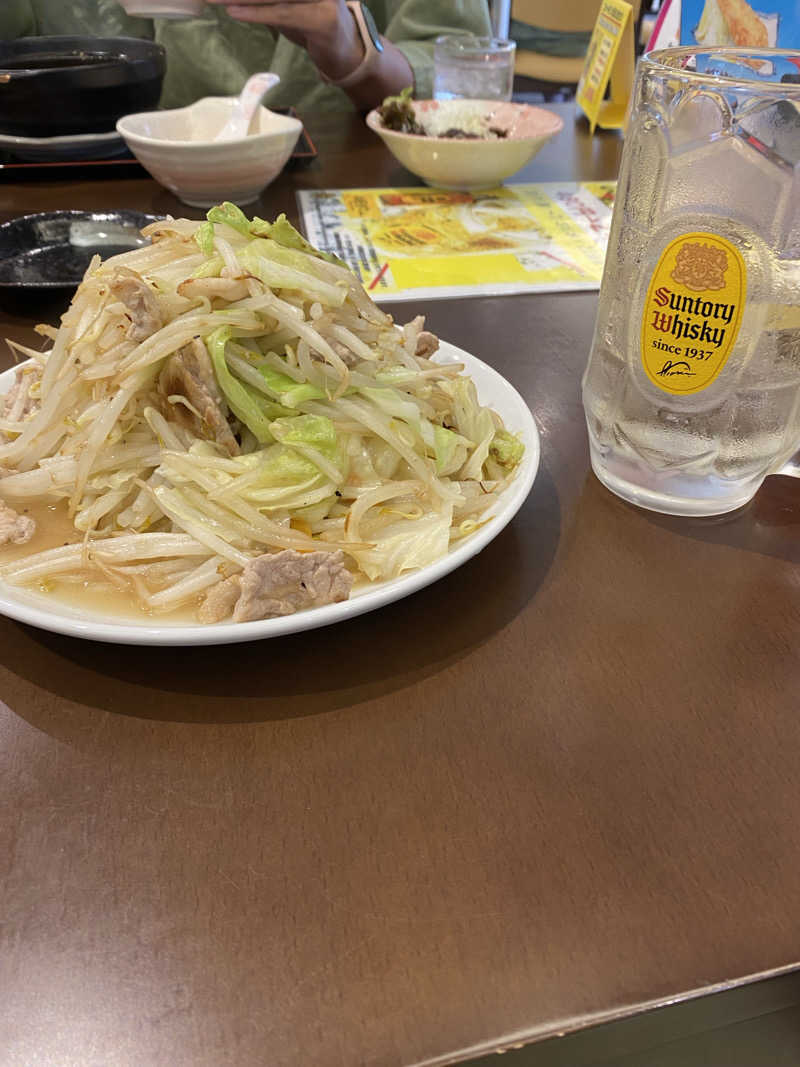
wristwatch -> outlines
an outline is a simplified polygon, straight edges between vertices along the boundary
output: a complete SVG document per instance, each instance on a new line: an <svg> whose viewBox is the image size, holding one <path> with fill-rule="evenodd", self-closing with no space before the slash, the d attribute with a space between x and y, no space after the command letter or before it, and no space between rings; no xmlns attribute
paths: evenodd
<svg viewBox="0 0 800 1067"><path fill-rule="evenodd" d="M347 6L352 14L354 19L365 50L365 55L356 68L343 78L337 80L326 78L329 83L344 89L356 84L369 75L384 47L379 34L372 14L367 6L359 0L347 0Z"/></svg>

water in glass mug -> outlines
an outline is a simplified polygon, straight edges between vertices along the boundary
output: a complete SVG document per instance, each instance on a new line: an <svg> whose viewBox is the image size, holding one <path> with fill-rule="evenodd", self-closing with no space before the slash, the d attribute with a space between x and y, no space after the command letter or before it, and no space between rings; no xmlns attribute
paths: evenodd
<svg viewBox="0 0 800 1067"><path fill-rule="evenodd" d="M493 38L473 38L450 35L438 38L435 45L434 64L434 99L463 99L510 100L512 96L515 46L514 42Z"/></svg>
<svg viewBox="0 0 800 1067"><path fill-rule="evenodd" d="M582 384L594 473L613 491L636 504L671 514L708 515L731 511L750 500L767 474L780 468L800 444L800 87L796 83L798 54L673 49L642 60L635 92L635 105L622 163L592 350Z"/></svg>

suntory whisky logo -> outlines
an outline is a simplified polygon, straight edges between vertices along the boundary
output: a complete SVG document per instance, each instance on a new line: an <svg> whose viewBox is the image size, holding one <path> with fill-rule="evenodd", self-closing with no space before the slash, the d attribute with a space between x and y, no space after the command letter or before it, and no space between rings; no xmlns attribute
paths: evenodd
<svg viewBox="0 0 800 1067"><path fill-rule="evenodd" d="M710 385L722 370L734 345L739 329L746 292L745 264L739 251L726 239L708 233L691 233L676 239L665 248L652 275L646 296L642 319L641 352L642 363L650 381L664 391L674 394L696 393Z"/></svg>
<svg viewBox="0 0 800 1067"><path fill-rule="evenodd" d="M726 251L722 248L699 242L692 242L681 246L677 254L675 267L670 276L677 283L694 292L719 291L725 287L724 275L728 267L728 257Z"/></svg>

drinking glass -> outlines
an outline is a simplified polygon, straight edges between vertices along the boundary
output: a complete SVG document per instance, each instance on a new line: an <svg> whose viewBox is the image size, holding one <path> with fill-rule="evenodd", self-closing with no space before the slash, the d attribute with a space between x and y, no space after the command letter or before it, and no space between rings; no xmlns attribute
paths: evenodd
<svg viewBox="0 0 800 1067"><path fill-rule="evenodd" d="M686 47L651 53L640 62L618 185L592 349L582 384L593 470L608 488L635 504L671 515L712 515L734 510L749 501L768 474L783 470L800 444L800 65L800 52L723 48L702 51Z"/></svg>
<svg viewBox="0 0 800 1067"><path fill-rule="evenodd" d="M467 35L446 35L437 37L434 48L434 99L456 99L460 98L510 100L512 95L515 51L515 42L492 37L478 37Z"/></svg>

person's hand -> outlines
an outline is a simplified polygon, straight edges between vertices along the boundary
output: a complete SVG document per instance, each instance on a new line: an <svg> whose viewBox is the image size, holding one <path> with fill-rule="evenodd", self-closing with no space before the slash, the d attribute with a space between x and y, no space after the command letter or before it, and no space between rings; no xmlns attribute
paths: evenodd
<svg viewBox="0 0 800 1067"><path fill-rule="evenodd" d="M364 48L355 22L344 0L243 0L233 4L226 0L207 0L207 2L223 5L230 16L238 20L269 26L306 50L317 67L328 77L335 80L343 78L358 66L364 55Z"/></svg>
<svg viewBox="0 0 800 1067"><path fill-rule="evenodd" d="M238 20L267 26L304 48L321 73L333 82L340 82L358 69L365 57L365 49L356 22L344 0L239 0L235 4L229 0L205 0L224 7L229 15ZM377 107L386 96L395 95L414 82L414 74L404 51L382 37L383 50L372 52L372 62L344 90L360 111Z"/></svg>

